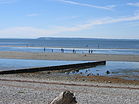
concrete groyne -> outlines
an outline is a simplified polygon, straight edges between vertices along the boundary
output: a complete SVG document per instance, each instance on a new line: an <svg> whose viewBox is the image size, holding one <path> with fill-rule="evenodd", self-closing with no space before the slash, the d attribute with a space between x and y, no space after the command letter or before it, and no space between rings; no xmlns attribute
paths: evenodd
<svg viewBox="0 0 139 104"><path fill-rule="evenodd" d="M85 63L71 64L63 65L55 66L41 67L34 68L22 69L12 70L0 71L0 74L9 74L24 73L39 72L40 71L47 71L62 70L69 70L67 69L74 70L81 69L94 67L100 65L105 65L106 63L106 61L98 61L96 62L89 62Z"/></svg>

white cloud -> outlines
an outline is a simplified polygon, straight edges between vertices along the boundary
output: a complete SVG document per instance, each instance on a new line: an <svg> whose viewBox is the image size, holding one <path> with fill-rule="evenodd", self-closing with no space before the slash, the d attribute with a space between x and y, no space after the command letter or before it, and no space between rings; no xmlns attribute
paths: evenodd
<svg viewBox="0 0 139 104"><path fill-rule="evenodd" d="M72 27L68 27L58 26L51 29L43 29L31 27L15 27L11 28L3 29L0 30L0 34L2 37L2 35L6 36L7 34L7 36L16 37L33 37L46 36L50 36L56 34L58 34L64 32L73 32L77 31L86 30L92 28L94 26L98 25L109 24L123 22L134 21L139 20L139 15L135 15L133 16L127 17L115 18L117 19L113 18L105 18L89 22L89 23L77 25Z"/></svg>
<svg viewBox="0 0 139 104"><path fill-rule="evenodd" d="M0 31L0 35L5 35L3 34L13 37L38 37L40 35L44 35L42 36L49 34L54 34L60 32L58 30L56 31L49 30L37 28L31 27L12 27L14 28L1 29Z"/></svg>
<svg viewBox="0 0 139 104"><path fill-rule="evenodd" d="M98 25L109 24L121 22L132 21L139 20L139 15L135 15L137 16L124 17L118 18L117 19L111 18L105 18L93 21L92 21L89 23L79 25L72 27L59 27L60 30L67 31L78 31L92 28L94 26Z"/></svg>
<svg viewBox="0 0 139 104"><path fill-rule="evenodd" d="M127 5L132 6L139 7L139 2L135 2L137 3L127 3Z"/></svg>
<svg viewBox="0 0 139 104"><path fill-rule="evenodd" d="M90 4L82 3L68 0L56 0L62 2L69 4L81 6L95 8L108 10L112 10L115 6L116 7L115 5L103 6L98 6Z"/></svg>
<svg viewBox="0 0 139 104"><path fill-rule="evenodd" d="M16 0L0 0L0 4L7 4L12 3L18 1Z"/></svg>

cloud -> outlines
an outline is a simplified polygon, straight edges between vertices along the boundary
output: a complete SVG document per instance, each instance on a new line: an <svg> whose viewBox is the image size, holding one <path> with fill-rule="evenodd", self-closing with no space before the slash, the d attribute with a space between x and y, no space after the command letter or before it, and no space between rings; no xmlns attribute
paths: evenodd
<svg viewBox="0 0 139 104"><path fill-rule="evenodd" d="M100 9L111 10L115 7L117 7L115 5L103 6L98 6L90 4L82 3L73 1L65 0L56 0L62 2L69 4L81 6L86 7L88 7Z"/></svg>
<svg viewBox="0 0 139 104"><path fill-rule="evenodd" d="M139 7L139 2L135 2L137 3L127 3L127 5L132 6Z"/></svg>
<svg viewBox="0 0 139 104"><path fill-rule="evenodd" d="M31 17L40 15L37 13L32 13L27 15L27 16Z"/></svg>
<svg viewBox="0 0 139 104"><path fill-rule="evenodd" d="M16 0L0 0L0 4L7 4L12 3L18 1Z"/></svg>
<svg viewBox="0 0 139 104"><path fill-rule="evenodd" d="M63 32L63 30L61 30L58 28L53 29L55 30L51 29L44 29L32 27L25 26L27 27L17 27L2 29L0 29L0 34L1 38L5 38L5 36L8 36L8 38L16 38L29 37L27 38L32 37L47 36L48 35L55 34Z"/></svg>
<svg viewBox="0 0 139 104"><path fill-rule="evenodd" d="M89 29L93 27L94 26L98 25L109 24L123 22L132 21L139 20L139 15L135 15L137 16L123 17L114 19L116 18L105 18L93 21L90 22L85 24L77 25L73 27L59 27L60 30L67 31L79 31Z"/></svg>
<svg viewBox="0 0 139 104"><path fill-rule="evenodd" d="M91 22L84 24L76 25L72 27L69 27L59 26L49 29L45 29L30 27L15 27L11 28L3 29L0 30L0 35L4 35L4 36L8 35L8 36L10 35L12 37L32 37L47 36L58 34L62 33L63 32L73 32L85 30L89 29L97 25L111 24L113 23L126 22L139 20L139 15L135 15L133 16L127 17L115 18L117 19L113 18L105 18L91 21Z"/></svg>
<svg viewBox="0 0 139 104"><path fill-rule="evenodd" d="M0 34L14 35L16 36L20 35L19 36L25 35L29 36L28 35L36 36L34 35L40 35L43 34L41 35L45 34L49 34L47 33L52 34L53 34L59 31L53 31L42 29L31 27L12 27L14 28L9 28L0 30Z"/></svg>

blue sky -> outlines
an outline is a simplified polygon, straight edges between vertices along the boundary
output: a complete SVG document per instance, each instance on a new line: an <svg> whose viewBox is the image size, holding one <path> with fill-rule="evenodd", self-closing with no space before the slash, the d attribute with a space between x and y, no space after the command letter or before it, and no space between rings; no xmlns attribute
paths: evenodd
<svg viewBox="0 0 139 104"><path fill-rule="evenodd" d="M0 38L27 38L50 37L71 37L94 38L111 38L122 39L120 38L129 39L139 39L139 0L0 0Z"/></svg>

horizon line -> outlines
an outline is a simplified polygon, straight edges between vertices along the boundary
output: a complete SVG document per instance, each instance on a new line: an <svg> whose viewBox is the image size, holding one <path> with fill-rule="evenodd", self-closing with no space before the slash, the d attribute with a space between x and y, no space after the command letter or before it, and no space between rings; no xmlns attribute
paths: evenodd
<svg viewBox="0 0 139 104"><path fill-rule="evenodd" d="M0 39L33 39L46 38L65 38L69 39L67 38L72 39L109 39L122 40L139 40L139 39L135 38L103 38L99 37L101 38L97 38L93 37L95 38L91 37L92 38L86 37L44 37L30 38L1 38L0 36Z"/></svg>

